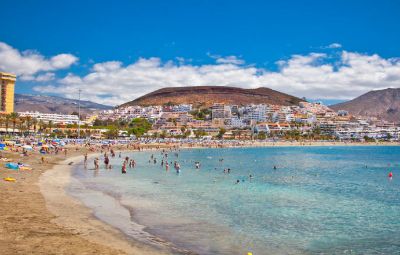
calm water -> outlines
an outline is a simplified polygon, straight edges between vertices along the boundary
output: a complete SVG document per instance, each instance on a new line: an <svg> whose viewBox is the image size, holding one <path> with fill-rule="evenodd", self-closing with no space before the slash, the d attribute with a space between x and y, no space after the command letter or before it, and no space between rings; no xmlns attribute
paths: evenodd
<svg viewBox="0 0 400 255"><path fill-rule="evenodd" d="M120 169L121 158L112 159L113 169L94 171L90 162L88 171L79 166L73 173L75 179L67 190L94 210L96 216L137 239L159 245L168 245L185 249L200 254L246 254L250 251L256 254L400 254L400 147L282 147L284 148L208 149L181 150L178 157L169 152L168 161L180 161L182 172L178 175L171 164L169 172L160 166L161 152L134 152L121 154L137 160L137 167L121 176ZM158 159L157 164L148 163L151 153ZM391 180L387 179L388 171L393 171L395 177ZM201 161L201 169L195 169L195 161ZM231 174L224 174L223 168L231 168ZM234 184L239 178L240 184ZM249 179L250 173L255 178Z"/></svg>

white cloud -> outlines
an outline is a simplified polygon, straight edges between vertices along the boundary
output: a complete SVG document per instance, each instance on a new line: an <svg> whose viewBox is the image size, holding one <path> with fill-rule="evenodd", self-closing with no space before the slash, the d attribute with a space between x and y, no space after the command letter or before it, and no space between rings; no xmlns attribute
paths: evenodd
<svg viewBox="0 0 400 255"><path fill-rule="evenodd" d="M329 45L325 48L333 49L342 48L342 45L339 43L333 43Z"/></svg>
<svg viewBox="0 0 400 255"><path fill-rule="evenodd" d="M52 80L56 79L55 78L55 74L51 72L49 72L36 76L35 81L40 82L44 82Z"/></svg>
<svg viewBox="0 0 400 255"><path fill-rule="evenodd" d="M241 59L240 59L235 56L228 56L226 57L218 57L216 60L217 63L222 64L231 64L240 65L246 63Z"/></svg>
<svg viewBox="0 0 400 255"><path fill-rule="evenodd" d="M76 98L78 89L83 89L82 97L89 100L114 105L126 102L157 89L165 87L184 86L199 86L203 85L232 86L247 88L267 87L300 97L328 99L349 99L373 89L381 89L389 87L400 87L400 59L385 59L375 54L371 55L342 51L339 58L335 59L324 53L311 53L307 55L293 55L289 59L277 61L278 71L272 71L262 68L245 65L243 61L233 56L228 57L214 56L216 63L204 65L194 65L182 63L176 64L172 61L163 62L158 58L141 58L125 67L121 62L113 61L95 64L89 73L83 76L71 74L58 81L58 84L51 86L36 86L35 90L41 92L56 92L67 97Z"/></svg>
<svg viewBox="0 0 400 255"><path fill-rule="evenodd" d="M38 73L43 72L54 71L67 68L78 61L77 57L71 54L61 54L48 58L35 51L29 50L22 52L16 49L5 43L0 42L0 71L10 72L15 74L19 76L24 80L35 80L42 81L44 77L50 78L49 74L45 74L35 77Z"/></svg>

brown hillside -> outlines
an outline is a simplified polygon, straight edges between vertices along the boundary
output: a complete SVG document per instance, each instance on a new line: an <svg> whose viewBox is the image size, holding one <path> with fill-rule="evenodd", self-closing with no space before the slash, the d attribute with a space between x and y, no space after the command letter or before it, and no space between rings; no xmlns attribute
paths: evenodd
<svg viewBox="0 0 400 255"><path fill-rule="evenodd" d="M400 122L400 88L393 89L389 88L383 90L371 91L356 98L347 102L341 103L329 107L337 111L340 110L345 110L349 112L354 115L365 116L377 117L384 120L395 122Z"/></svg>
<svg viewBox="0 0 400 255"><path fill-rule="evenodd" d="M239 105L250 104L252 103L257 104L295 105L304 100L287 94L285 94L268 88L246 89L233 87L217 86L196 86L192 87L176 87L159 89L120 106L120 107L134 105L148 106L149 105L163 105L168 103L177 104L192 104L196 107L208 107L215 103L222 103Z"/></svg>

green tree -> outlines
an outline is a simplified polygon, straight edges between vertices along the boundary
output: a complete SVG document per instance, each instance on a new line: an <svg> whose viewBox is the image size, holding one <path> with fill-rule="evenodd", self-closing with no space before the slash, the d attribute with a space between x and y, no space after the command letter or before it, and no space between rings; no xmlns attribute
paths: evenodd
<svg viewBox="0 0 400 255"><path fill-rule="evenodd" d="M48 123L48 127L50 130L50 135L52 133L53 123L54 122L50 120Z"/></svg>
<svg viewBox="0 0 400 255"><path fill-rule="evenodd" d="M8 134L10 132L8 131L11 118L11 115L9 114L7 114L5 118L6 133Z"/></svg>
<svg viewBox="0 0 400 255"><path fill-rule="evenodd" d="M10 118L12 122L13 126L13 133L15 133L15 130L19 115L19 114L15 112L11 112L13 113L10 113Z"/></svg>
<svg viewBox="0 0 400 255"><path fill-rule="evenodd" d="M107 139L114 139L118 137L119 132L117 128L115 127L110 127L107 131L106 133L105 131L105 135Z"/></svg>
<svg viewBox="0 0 400 255"><path fill-rule="evenodd" d="M217 138L220 139L222 139L224 134L226 133L226 129L224 128L220 128L218 135L217 133Z"/></svg>
<svg viewBox="0 0 400 255"><path fill-rule="evenodd" d="M196 138L199 138L208 134L202 129L198 129L194 131L194 136L195 134Z"/></svg>
<svg viewBox="0 0 400 255"><path fill-rule="evenodd" d="M163 130L160 135L160 138L164 138L162 139L166 138L167 134L166 130Z"/></svg>
<svg viewBox="0 0 400 255"><path fill-rule="evenodd" d="M26 116L25 119L26 127L28 131L29 134L33 121L33 118L30 116Z"/></svg>
<svg viewBox="0 0 400 255"><path fill-rule="evenodd" d="M267 137L265 132L264 131L260 131L258 134L257 138L261 140L265 140L266 138Z"/></svg>
<svg viewBox="0 0 400 255"><path fill-rule="evenodd" d="M129 124L129 128L130 126L129 132L130 134L134 134L137 137L141 137L141 136L152 128L152 124L146 119L142 118L135 118Z"/></svg>

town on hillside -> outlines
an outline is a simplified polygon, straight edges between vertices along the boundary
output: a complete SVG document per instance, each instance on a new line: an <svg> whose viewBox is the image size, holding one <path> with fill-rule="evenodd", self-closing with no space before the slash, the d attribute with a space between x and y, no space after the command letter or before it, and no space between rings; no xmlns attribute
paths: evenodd
<svg viewBox="0 0 400 255"><path fill-rule="evenodd" d="M335 111L319 102L313 103L302 101L295 105L288 106L268 104L257 104L235 105L216 102L209 107L195 107L191 104L178 104L166 103L162 105L143 106L135 105L128 105L109 110L98 111L83 117L78 106L77 111L70 114L43 113L34 111L14 112L14 87L16 79L15 75L4 73L0 73L2 92L0 124L2 133L27 134L40 133L48 136L61 138L65 137L72 138L137 138L141 137L162 138L192 138L215 139L235 139L244 140L255 139L264 140L268 139L313 140L368 141L399 141L400 124L387 122L373 117L354 116L343 110Z"/></svg>
<svg viewBox="0 0 400 255"><path fill-rule="evenodd" d="M379 140L398 140L400 129L398 125L377 119L351 115L346 111L341 110L336 112L321 103L300 102L298 105L286 106L262 104L253 104L241 106L237 105L228 105L221 103L214 103L210 108L194 109L191 104L152 106L128 106L99 112L88 116L79 123L82 127L82 136L89 135L93 138L142 137L165 138L170 137L179 138L256 139L264 140L270 138L334 140L372 141ZM68 134L75 135L79 119L77 115L47 114L35 112L19 112L20 117L30 117L41 121L48 128L50 122L53 126L52 135L62 136Z"/></svg>

